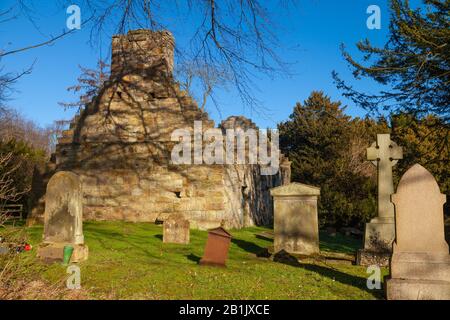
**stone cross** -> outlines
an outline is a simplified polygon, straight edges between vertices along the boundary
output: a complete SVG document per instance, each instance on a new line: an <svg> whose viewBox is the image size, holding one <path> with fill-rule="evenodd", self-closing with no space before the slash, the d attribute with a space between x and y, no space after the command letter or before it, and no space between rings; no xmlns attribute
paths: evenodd
<svg viewBox="0 0 450 320"><path fill-rule="evenodd" d="M390 134L377 134L377 141L372 144L370 148L367 148L367 160L372 161L377 166L378 180L378 217L382 219L394 219L394 209L393 205L390 201L390 197L394 192L392 173L392 167L396 164L398 160L403 158L402 148L390 139Z"/></svg>
<svg viewBox="0 0 450 320"><path fill-rule="evenodd" d="M377 166L378 186L378 215L365 225L364 249L358 250L357 257L357 264L362 265L372 265L387 266L392 252L392 243L395 237L394 207L390 200L390 196L394 193L392 172L392 168L402 157L402 148L392 141L389 134L377 134L377 141L372 144L370 148L367 148L367 159Z"/></svg>

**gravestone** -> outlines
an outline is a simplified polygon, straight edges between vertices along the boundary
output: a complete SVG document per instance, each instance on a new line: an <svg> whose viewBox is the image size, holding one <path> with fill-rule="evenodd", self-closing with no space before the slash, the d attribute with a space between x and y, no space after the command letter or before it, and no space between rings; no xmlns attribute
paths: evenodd
<svg viewBox="0 0 450 320"><path fill-rule="evenodd" d="M405 173L399 183L396 194L392 195L392 201L395 205L396 223L396 235L391 262L390 277L386 282L386 293L388 299L415 299L422 299L426 300L433 299L450 299L450 262L449 247L445 240L443 206L446 201L446 196L440 193L439 187L434 178L424 167L416 164Z"/></svg>
<svg viewBox="0 0 450 320"><path fill-rule="evenodd" d="M228 255L229 248L231 243L231 239L232 237L230 233L226 231L223 227L220 227L209 230L208 235L207 242L205 247L205 251L203 256L199 263L201 265L217 266L221 267L225 267Z"/></svg>
<svg viewBox="0 0 450 320"><path fill-rule="evenodd" d="M43 260L49 262L63 260L63 247L68 245L74 248L71 261L76 262L86 260L88 255L88 248L84 244L84 239L82 227L83 211L82 200L83 202L83 196L80 179L77 175L71 172L61 171L54 174L49 181L47 187L45 203L44 226L43 242L38 249L38 256Z"/></svg>
<svg viewBox="0 0 450 320"><path fill-rule="evenodd" d="M274 188L270 192L274 199L274 253L284 250L289 253L305 255L319 254L318 212L317 211L317 200L320 193L320 188L315 187L299 183L293 183Z"/></svg>
<svg viewBox="0 0 450 320"><path fill-rule="evenodd" d="M364 249L358 251L357 256L357 263L361 265L374 265L387 266L392 250L392 243L395 237L394 205L390 202L390 197L394 192L392 173L392 168L403 156L402 148L392 141L389 134L377 134L377 141L372 144L367 150L367 160L371 161L377 167L378 187L378 215L368 223L366 223L364 241Z"/></svg>
<svg viewBox="0 0 450 320"><path fill-rule="evenodd" d="M58 140L56 151L47 167L36 170L33 176L32 196L27 224L43 221L45 185L55 169L76 172L82 181L84 193L83 214L86 220L148 222L164 220L167 215L179 213L189 220L191 228L204 230L218 226L221 220L226 220L226 228L238 228L271 223L273 218L272 205L269 189L280 185L290 178L290 164L284 156L280 154L280 171L271 175L264 175L267 166L259 163L250 164L251 143L247 143L249 130L258 130L257 126L249 119L239 116L230 116L217 126L189 93L181 88L173 73L175 40L170 32L140 29L113 36L111 47L111 74L96 98L86 102L86 106L72 119L68 130L64 130ZM239 149L246 152L241 165L236 165L234 161L212 165L205 162L211 149L196 148L204 137L205 142L212 138L226 147L227 132L235 137L228 144L230 153ZM187 154L187 150L198 149L200 157L195 156L195 161L200 160L201 164L191 163L193 154ZM275 161L275 149L269 144L270 154L268 160ZM244 131L245 139L236 138L240 130ZM181 159L187 164L179 164L176 158L177 152ZM208 140L207 129L215 129L212 134ZM208 160L223 158L218 153ZM199 134L193 135L195 128Z"/></svg>
<svg viewBox="0 0 450 320"><path fill-rule="evenodd" d="M189 244L190 240L190 225L189 221L184 218L181 214L174 214L164 221L163 226L163 242L168 243Z"/></svg>
<svg viewBox="0 0 450 320"><path fill-rule="evenodd" d="M0 243L0 255L5 255L9 254L10 250L8 246Z"/></svg>

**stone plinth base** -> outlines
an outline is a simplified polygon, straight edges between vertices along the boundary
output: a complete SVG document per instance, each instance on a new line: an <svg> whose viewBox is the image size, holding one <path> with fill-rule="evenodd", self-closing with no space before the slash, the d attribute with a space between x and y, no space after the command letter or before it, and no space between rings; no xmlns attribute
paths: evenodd
<svg viewBox="0 0 450 320"><path fill-rule="evenodd" d="M450 256L447 254L417 253L402 252L394 254L392 258L391 269L390 275L394 279L428 280L433 281L450 281Z"/></svg>
<svg viewBox="0 0 450 320"><path fill-rule="evenodd" d="M417 300L450 300L450 257L448 254L432 253L424 253L402 252L393 254L391 262L391 271L390 277L386 282L386 291L387 299L398 300L404 300L408 299Z"/></svg>
<svg viewBox="0 0 450 320"><path fill-rule="evenodd" d="M397 279L386 279L386 296L388 300L450 300L450 282L448 281L415 280Z"/></svg>
<svg viewBox="0 0 450 320"><path fill-rule="evenodd" d="M369 266L367 265L389 266L389 260L392 253L392 246L395 236L395 224L393 218L387 218L377 217L366 223L364 241L364 249L358 250L356 262L358 265Z"/></svg>
<svg viewBox="0 0 450 320"><path fill-rule="evenodd" d="M389 266L389 262L391 255L391 253L387 252L382 253L380 252L375 252L363 249L357 250L356 264L364 266L377 265L381 267L385 267Z"/></svg>
<svg viewBox="0 0 450 320"><path fill-rule="evenodd" d="M63 256L64 246L69 245L73 246L74 250L70 260L70 262L81 262L87 260L89 251L87 245L59 244L54 244L43 244L38 248L37 255L43 262L49 263L63 261Z"/></svg>
<svg viewBox="0 0 450 320"><path fill-rule="evenodd" d="M320 253L313 255L302 255L289 253L284 250L278 252L274 252L274 246L269 246L256 254L257 257L262 258L267 258L273 261L283 262L284 258L288 258L290 260L296 259L298 262L305 263L313 263L320 262L334 264L338 264L355 265L355 256L350 254L339 253L333 252L320 251Z"/></svg>
<svg viewBox="0 0 450 320"><path fill-rule="evenodd" d="M366 223L364 241L364 249L368 251L379 252L392 252L392 244L395 238L395 223L394 218L385 218L377 217Z"/></svg>

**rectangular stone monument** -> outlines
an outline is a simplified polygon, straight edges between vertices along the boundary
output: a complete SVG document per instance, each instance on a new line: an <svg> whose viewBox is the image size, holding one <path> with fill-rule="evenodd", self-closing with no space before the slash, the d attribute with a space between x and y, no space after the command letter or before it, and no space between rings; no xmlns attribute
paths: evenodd
<svg viewBox="0 0 450 320"><path fill-rule="evenodd" d="M416 164L405 173L399 183L396 194L392 195L392 201L395 205L396 225L396 235L390 269L390 276L386 282L386 293L389 300L422 299L426 300L435 299L443 299L450 300L450 262L449 247L445 240L444 228L443 205L446 201L446 196L440 193L439 187L434 178L424 167Z"/></svg>
<svg viewBox="0 0 450 320"><path fill-rule="evenodd" d="M189 244L190 240L190 222L183 217L182 215L178 214L174 214L164 221L163 226L163 242L166 243Z"/></svg>
<svg viewBox="0 0 450 320"><path fill-rule="evenodd" d="M43 242L38 249L38 257L47 262L58 261L63 261L63 251L65 246L70 246L74 247L71 262L79 262L87 259L88 255L88 247L84 245L84 239L82 227L83 211L82 203L83 197L81 183L78 176L71 172L61 171L55 174L48 182L45 203L44 226Z"/></svg>
<svg viewBox="0 0 450 320"><path fill-rule="evenodd" d="M320 194L320 188L315 187L299 183L293 183L274 188L270 192L274 199L274 253L284 250L289 253L304 255L311 255L319 253L319 242L318 219L317 201Z"/></svg>
<svg viewBox="0 0 450 320"><path fill-rule="evenodd" d="M223 227L220 227L209 230L208 235L207 243L206 243L204 255L200 261L200 265L205 265L214 266L225 267L229 249L231 242L231 234L226 231Z"/></svg>
<svg viewBox="0 0 450 320"><path fill-rule="evenodd" d="M403 157L402 148L392 141L389 134L377 134L377 141L372 144L367 150L367 160L371 161L377 167L378 185L378 215L368 223L366 223L364 241L364 249L358 251L357 256L357 264L364 265L374 265L387 266L392 252L392 243L395 237L394 205L390 202L390 197L394 192L392 173L392 167Z"/></svg>
<svg viewBox="0 0 450 320"><path fill-rule="evenodd" d="M5 255L9 254L10 251L9 246L0 243L0 255Z"/></svg>

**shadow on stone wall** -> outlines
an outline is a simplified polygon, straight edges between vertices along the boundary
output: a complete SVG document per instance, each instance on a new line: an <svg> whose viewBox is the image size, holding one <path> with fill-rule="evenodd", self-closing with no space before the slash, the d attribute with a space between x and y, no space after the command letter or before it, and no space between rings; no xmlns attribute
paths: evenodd
<svg viewBox="0 0 450 320"><path fill-rule="evenodd" d="M179 142L171 141L171 133L177 129L187 129L193 133L194 121L202 121L203 130L215 127L214 121L210 120L207 113L199 109L197 104L178 84L173 77L173 38L167 33L153 33L147 30L139 30L113 38L113 48L111 74L95 98L80 111L58 142L55 155L55 171L65 170L75 172L82 177L84 192L84 215L86 219L104 220L154 221L160 218L164 221L171 213L182 212L188 219L203 223L204 229L218 226L222 220L227 220L226 228L246 226L245 216L254 224L269 224L272 219L272 203L267 189L278 184L279 178L260 176L259 167L246 166L244 171L247 179L229 199L224 200L224 180L231 179L224 165L175 165L170 163L172 147ZM42 180L40 192L35 191L42 204L45 180ZM227 206L230 202L241 208L233 213ZM40 209L33 212L33 216L43 216L43 205ZM150 40L155 36L164 36L157 41ZM247 184L247 192L243 187Z"/></svg>

